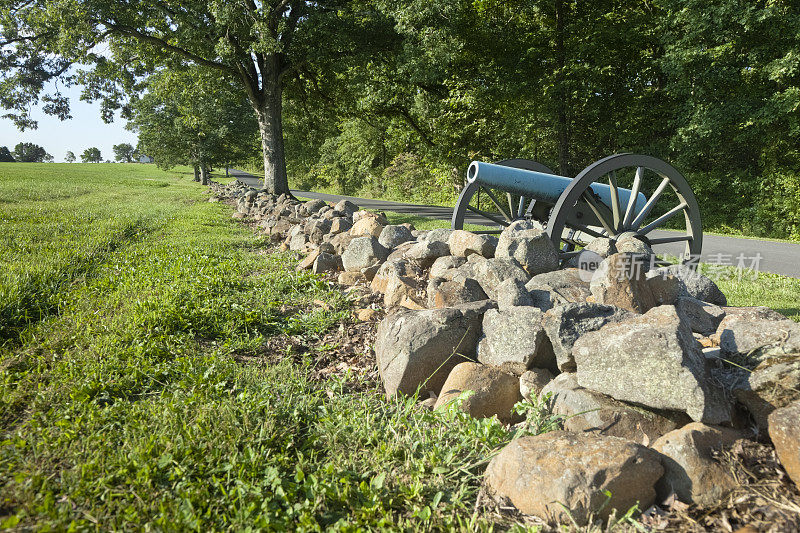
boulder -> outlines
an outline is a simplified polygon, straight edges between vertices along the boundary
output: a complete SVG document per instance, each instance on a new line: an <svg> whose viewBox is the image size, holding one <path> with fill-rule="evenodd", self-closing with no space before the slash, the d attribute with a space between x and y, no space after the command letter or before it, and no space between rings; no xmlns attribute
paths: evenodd
<svg viewBox="0 0 800 533"><path fill-rule="evenodd" d="M508 259L516 261L530 276L552 271L557 269L559 265L558 254L549 236L546 232L537 229L517 230L509 230L508 228L501 233L498 242L495 257Z"/></svg>
<svg viewBox="0 0 800 533"><path fill-rule="evenodd" d="M363 273L359 271L344 271L339 274L337 281L340 285L350 286L365 282L367 281Z"/></svg>
<svg viewBox="0 0 800 533"><path fill-rule="evenodd" d="M648 273L648 276L653 276L662 275L665 273L673 275L682 280L687 292L682 296L687 296L716 305L723 306L727 306L727 300L725 296L714 282L709 278L701 274L694 269L687 265L673 265L671 266L654 269Z"/></svg>
<svg viewBox="0 0 800 533"><path fill-rule="evenodd" d="M455 269L466 263L466 259L464 258L447 255L436 259L433 263L430 269L429 276L431 279L443 276L445 272L451 269Z"/></svg>
<svg viewBox="0 0 800 533"><path fill-rule="evenodd" d="M424 240L430 242L441 242L447 244L451 235L454 230L447 228L436 228L426 233Z"/></svg>
<svg viewBox="0 0 800 533"><path fill-rule="evenodd" d="M319 255L319 250L314 250L307 255L298 265L296 268L297 271L307 270L311 268Z"/></svg>
<svg viewBox="0 0 800 533"><path fill-rule="evenodd" d="M293 251L301 252L305 251L307 247L308 239L306 235L300 232L289 238L289 249Z"/></svg>
<svg viewBox="0 0 800 533"><path fill-rule="evenodd" d="M341 254L345 251L354 238L347 232L343 232L335 235L331 238L329 242L334 246L336 253Z"/></svg>
<svg viewBox="0 0 800 533"><path fill-rule="evenodd" d="M484 481L487 492L499 502L509 502L522 513L540 517L552 524L569 524L573 522L579 527L586 526L592 513L605 521L615 508L619 516L638 504L640 509L647 509L655 501L654 485L664 472L656 453L645 447L620 438L593 434L556 431L535 436L523 437L512 441L491 460L486 471Z"/></svg>
<svg viewBox="0 0 800 533"><path fill-rule="evenodd" d="M395 247L391 252L386 261L407 260L406 253L410 248L416 244L416 241L407 241Z"/></svg>
<svg viewBox="0 0 800 533"><path fill-rule="evenodd" d="M544 314L543 325L552 345L558 369L562 371L575 371L575 361L572 355L572 347L578 339L585 334L599 329L609 323L623 320L631 316L629 312L613 306L589 303L574 303L555 307Z"/></svg>
<svg viewBox="0 0 800 533"><path fill-rule="evenodd" d="M342 255L343 266L346 271L359 271L365 268L381 264L387 257L389 252L381 245L380 245L375 237L356 237L351 241Z"/></svg>
<svg viewBox="0 0 800 533"><path fill-rule="evenodd" d="M708 507L717 505L728 494L739 485L728 467L714 458L714 451L718 452L746 435L737 430L710 426L695 422L665 434L653 443L652 448L661 454L665 473L656 486L659 498L667 498L673 491L680 501Z"/></svg>
<svg viewBox="0 0 800 533"><path fill-rule="evenodd" d="M495 309L487 311L483 319L483 336L478 345L478 361L485 364L501 367L505 370L519 376L531 367L555 369L555 358L552 347L542 325L543 314L539 309L532 307L517 307L501 311Z"/></svg>
<svg viewBox="0 0 800 533"><path fill-rule="evenodd" d="M359 207L353 203L348 200L341 200L334 206L334 210L340 213L344 214L344 216L351 218L355 213L359 211Z"/></svg>
<svg viewBox="0 0 800 533"><path fill-rule="evenodd" d="M321 220L313 220L308 222L305 227L305 232L309 237L309 239L312 243L319 244L323 242L323 237L329 233L330 233L332 225L330 220L323 219Z"/></svg>
<svg viewBox="0 0 800 533"><path fill-rule="evenodd" d="M601 263L591 279L590 288L591 293L596 303L612 305L637 313L643 313L656 305L645 278L645 273L649 265L643 256L634 254L617 253L610 256Z"/></svg>
<svg viewBox="0 0 800 533"><path fill-rule="evenodd" d="M604 259L613 254L618 252L614 242L610 239L605 237L598 237L588 243L588 245L583 249L589 251L596 253Z"/></svg>
<svg viewBox="0 0 800 533"><path fill-rule="evenodd" d="M444 256L450 255L450 248L446 243L439 241L423 241L416 243L408 248L404 255L408 259L413 261L418 264L421 268L429 268L434 262L437 259Z"/></svg>
<svg viewBox="0 0 800 533"><path fill-rule="evenodd" d="M710 424L721 424L731 421L731 407L720 389L711 382L706 361L688 326L680 318L674 306L660 306L642 315L619 322L606 324L597 331L586 333L575 342L572 352L577 366L577 378L580 385L623 401L638 403L655 409L684 411L694 420Z"/></svg>
<svg viewBox="0 0 800 533"><path fill-rule="evenodd" d="M410 230L406 226L398 225L388 225L383 228L378 239L380 244L388 249L392 249L401 244L408 241L412 241L413 237Z"/></svg>
<svg viewBox="0 0 800 533"><path fill-rule="evenodd" d="M794 355L770 357L758 364L753 371L748 373L742 372L742 379L734 391L735 397L747 410L752 416L760 431L766 432L768 427L768 417L777 409L785 407L794 402L800 400L800 354Z"/></svg>
<svg viewBox="0 0 800 533"><path fill-rule="evenodd" d="M800 488L800 423L800 401L796 401L789 405L775 410L769 417L769 435L774 445L779 460L794 483Z"/></svg>
<svg viewBox="0 0 800 533"><path fill-rule="evenodd" d="M562 305L570 303L584 303L591 294L589 281L592 276L576 268L567 268L537 275L531 278L526 284L526 288L534 299L535 305L545 311L556 305Z"/></svg>
<svg viewBox="0 0 800 533"><path fill-rule="evenodd" d="M340 256L324 252L320 252L313 264L312 271L316 274L327 272L336 272L342 270L341 258Z"/></svg>
<svg viewBox="0 0 800 533"><path fill-rule="evenodd" d="M472 391L471 395L463 401L460 408L474 418L488 418L495 416L503 423L507 424L512 422L514 405L521 399L518 378L498 368L470 362L464 362L458 364L452 369L445 382L435 405L435 409L442 408L458 398L464 391Z"/></svg>
<svg viewBox="0 0 800 533"><path fill-rule="evenodd" d="M532 401L539 396L544 387L554 379L553 373L546 369L532 368L522 374L519 379L520 383L520 392L525 400Z"/></svg>
<svg viewBox="0 0 800 533"><path fill-rule="evenodd" d="M331 220L331 224L330 233L335 235L342 233L349 232L353 225L351 221L345 218L336 218Z"/></svg>
<svg viewBox="0 0 800 533"><path fill-rule="evenodd" d="M725 317L720 323L717 332L720 347L723 352L731 354L736 353L747 354L756 350L761 354L777 354L800 353L800 324L790 320L752 319L748 320L735 317Z"/></svg>
<svg viewBox="0 0 800 533"><path fill-rule="evenodd" d="M529 276L525 271L512 260L499 258L493 258L476 262L473 267L474 275L478 282L486 293L493 299L496 299L496 292L501 283L507 280L512 279L524 283L528 281Z"/></svg>
<svg viewBox="0 0 800 533"><path fill-rule="evenodd" d="M462 230L453 230L448 239L448 243L451 255L459 257L467 257L472 254L476 254L486 258L494 257L495 249L497 244L496 237L482 234L477 234Z"/></svg>
<svg viewBox="0 0 800 533"><path fill-rule="evenodd" d="M471 278L463 276L458 276L448 280L441 278L434 278L429 281L427 288L427 302L429 308L438 308L449 307L464 303L486 300L487 296L477 281Z"/></svg>
<svg viewBox="0 0 800 533"><path fill-rule="evenodd" d="M653 250L649 245L633 236L627 236L629 237L624 237L614 243L617 253L630 253L644 256L649 259L653 254Z"/></svg>
<svg viewBox="0 0 800 533"><path fill-rule="evenodd" d="M387 397L401 393L413 395L419 386L424 397L430 392L438 394L453 367L467 358L474 358L484 312L494 307L489 301L471 303L449 308L418 311L401 310L388 316L379 324L375 345L378 367Z"/></svg>
<svg viewBox="0 0 800 533"><path fill-rule="evenodd" d="M662 435L679 427L689 421L685 415L674 413L659 413L626 404L603 394L597 393L580 386L575 375L571 373L562 373L546 385L540 393L543 398L550 394L550 406L552 413L564 417L563 430L575 432L586 432L625 438L632 441L648 444Z"/></svg>
<svg viewBox="0 0 800 533"><path fill-rule="evenodd" d="M386 288L392 278L397 277L416 277L419 273L418 269L408 261L401 259L387 260L380 267L371 281L371 289L375 292L386 293Z"/></svg>
<svg viewBox="0 0 800 533"><path fill-rule="evenodd" d="M384 225L380 223L377 217L373 216L364 216L354 223L349 232L351 236L356 237L371 236L377 239L381 234L384 228Z"/></svg>
<svg viewBox="0 0 800 533"><path fill-rule="evenodd" d="M394 276L389 279L384 296L384 305L387 309L398 306L406 307L410 309L425 309L419 302L418 287L416 280L412 278L404 276Z"/></svg>
<svg viewBox="0 0 800 533"><path fill-rule="evenodd" d="M717 329L721 321L725 315L725 311L719 306L701 301L691 297L679 297L675 305L679 316L687 322L693 332L706 336L713 334Z"/></svg>
<svg viewBox="0 0 800 533"><path fill-rule="evenodd" d="M534 306L535 302L529 291L525 288L525 284L521 280L515 279L508 279L500 283L497 289L495 295L498 304L498 308L502 310L509 308L516 307Z"/></svg>
<svg viewBox="0 0 800 533"><path fill-rule="evenodd" d="M313 199L306 202L302 205L306 213L310 215L316 213L325 207L327 207L327 203L325 201L318 199Z"/></svg>

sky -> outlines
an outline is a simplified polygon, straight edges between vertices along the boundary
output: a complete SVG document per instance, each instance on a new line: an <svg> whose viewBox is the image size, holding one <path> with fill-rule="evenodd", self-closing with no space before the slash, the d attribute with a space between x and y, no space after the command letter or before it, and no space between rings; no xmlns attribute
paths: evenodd
<svg viewBox="0 0 800 533"><path fill-rule="evenodd" d="M20 142L31 142L41 146L59 162L63 162L67 151L70 150L75 153L77 160L80 161L80 154L88 147L99 147L103 159L114 160L113 145L127 142L135 147L137 143L137 134L124 129L126 121L117 116L112 124L105 124L101 118L99 102L89 104L80 100L81 86L74 86L61 92L70 98L72 119L62 122L58 118L44 114L40 109L34 109L32 117L39 122L37 130L19 131L10 119L0 118L0 146L6 146L13 152L15 145ZM5 112L0 109L0 116Z"/></svg>

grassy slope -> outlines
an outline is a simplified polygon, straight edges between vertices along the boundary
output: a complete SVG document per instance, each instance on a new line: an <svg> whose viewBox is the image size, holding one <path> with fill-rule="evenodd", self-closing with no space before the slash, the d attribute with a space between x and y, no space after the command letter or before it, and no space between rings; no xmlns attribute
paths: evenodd
<svg viewBox="0 0 800 533"><path fill-rule="evenodd" d="M308 379L317 353L311 351L299 367L288 358L270 365L237 364L232 354L263 356L263 338L283 333L311 339L348 314L343 296L309 274L294 274L289 256L263 253L263 244L245 228L230 221L228 206L209 203L187 173L157 171L152 165L0 164L0 446L0 526L41 529L187 529L208 530L256 528L282 530L290 525L313 531L328 526L428 528L487 526L483 517L473 515L479 471L492 450L512 437L494 421L474 421L455 411L435 415L412 408L413 402L387 402L373 383L357 392L343 380L318 384ZM331 309L310 305L315 299L327 302Z"/></svg>

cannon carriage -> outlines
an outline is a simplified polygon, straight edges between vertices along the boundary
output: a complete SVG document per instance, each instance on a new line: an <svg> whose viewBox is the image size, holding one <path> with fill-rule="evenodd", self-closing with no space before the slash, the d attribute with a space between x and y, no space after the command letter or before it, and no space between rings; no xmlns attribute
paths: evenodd
<svg viewBox="0 0 800 533"><path fill-rule="evenodd" d="M702 224L698 203L686 179L671 165L654 157L635 154L615 154L591 164L573 178L556 175L548 167L532 160L510 159L495 163L471 162L467 172L467 183L460 195L452 215L452 229L463 229L466 221L499 227L498 231L516 220L535 220L543 225L564 262L575 255L594 238L606 237L614 241L630 238L638 239L650 246L656 255L678 256L685 263L700 256L702 245Z"/></svg>

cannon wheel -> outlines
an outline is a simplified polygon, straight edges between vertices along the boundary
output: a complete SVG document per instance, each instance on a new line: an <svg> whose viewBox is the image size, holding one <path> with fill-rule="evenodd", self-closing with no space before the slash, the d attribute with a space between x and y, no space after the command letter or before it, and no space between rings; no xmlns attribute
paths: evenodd
<svg viewBox="0 0 800 533"><path fill-rule="evenodd" d="M465 218L468 212L474 213L493 225L497 224L505 227L515 220L524 219L529 215L534 203L533 199L524 197L515 198L510 193L506 193L506 198L500 198L492 191L475 182L465 186L458 198L451 220L451 229L463 229ZM506 159L495 163L499 165L552 174L552 170L546 166L533 160L521 159ZM479 208L474 201L480 192L485 193L485 198L496 206L499 212L488 212ZM502 230L488 231L486 233L498 233Z"/></svg>
<svg viewBox="0 0 800 533"><path fill-rule="evenodd" d="M699 206L687 181L674 167L659 159L649 156L634 154L616 154L600 160L590 165L575 177L556 202L548 222L547 231L559 251L560 258L564 261L577 253L574 249L575 241L564 237L565 229L578 231L590 237L607 237L613 239L630 236L641 240L651 246L656 254L660 253L658 246L678 242L685 242L683 257L685 263L698 257L702 247L702 227ZM649 199L637 215L632 205L620 205L616 175L624 170L634 173L631 198L636 198L639 192L644 193ZM601 223L603 228L592 228L576 223L572 216L580 203L583 207L588 206ZM651 232L682 212L686 224L681 230L670 235L654 237ZM608 183L612 192L612 206L606 207L590 194L590 186L594 183ZM647 171L654 172L661 181L653 190L643 190L643 177ZM664 195L668 184L675 195Z"/></svg>

